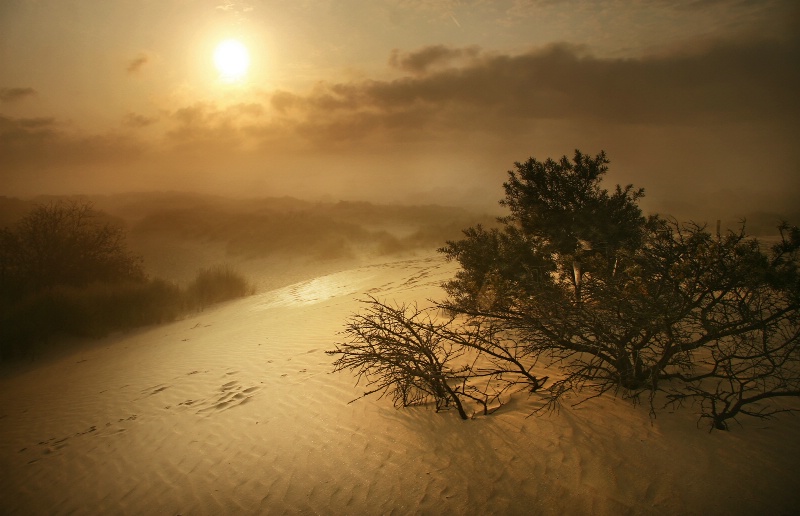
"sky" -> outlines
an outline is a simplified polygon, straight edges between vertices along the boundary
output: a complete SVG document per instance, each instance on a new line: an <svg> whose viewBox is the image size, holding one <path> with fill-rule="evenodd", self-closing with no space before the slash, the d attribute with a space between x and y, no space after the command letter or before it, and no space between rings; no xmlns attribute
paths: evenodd
<svg viewBox="0 0 800 516"><path fill-rule="evenodd" d="M0 5L0 196L176 190L246 197L288 195L309 199L494 206L503 195L502 184L514 162L605 150L611 162L606 185L633 183L646 189L645 209L695 218L744 216L751 212L800 213L800 2L789 0L133 0L1 0ZM215 47L228 37L240 41L249 51L250 68L239 80L221 77L212 60Z"/></svg>

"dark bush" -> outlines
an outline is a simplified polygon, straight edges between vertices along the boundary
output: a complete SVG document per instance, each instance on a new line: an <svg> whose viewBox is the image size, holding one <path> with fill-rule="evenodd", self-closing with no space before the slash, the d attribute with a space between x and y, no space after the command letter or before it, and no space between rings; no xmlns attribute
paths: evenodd
<svg viewBox="0 0 800 516"><path fill-rule="evenodd" d="M145 278L141 260L126 249L124 228L110 222L107 217L94 209L89 202L60 201L38 206L17 223L16 227L4 229L0 235L0 285L6 298L22 297L41 290L59 285L84 286L95 282L141 281Z"/></svg>
<svg viewBox="0 0 800 516"><path fill-rule="evenodd" d="M191 285L184 291L174 284L158 279L146 279L140 259L127 252L123 229L110 222L107 216L94 210L89 203L61 201L37 207L14 227L0 230L0 359L23 356L30 357L64 337L99 337L114 331L174 320L187 311L251 293L252 289L243 277L224 265L201 270Z"/></svg>
<svg viewBox="0 0 800 516"><path fill-rule="evenodd" d="M176 285L160 280L111 284L97 283L83 287L61 286L41 290L17 302L4 307L0 321L0 358L31 357L63 337L101 337L113 331L174 320L185 311L185 303L180 290Z"/></svg>
<svg viewBox="0 0 800 516"><path fill-rule="evenodd" d="M212 267L201 269L191 284L187 287L186 296L188 306L196 308L203 308L212 304L252 294L254 290L243 276L226 265L218 265Z"/></svg>

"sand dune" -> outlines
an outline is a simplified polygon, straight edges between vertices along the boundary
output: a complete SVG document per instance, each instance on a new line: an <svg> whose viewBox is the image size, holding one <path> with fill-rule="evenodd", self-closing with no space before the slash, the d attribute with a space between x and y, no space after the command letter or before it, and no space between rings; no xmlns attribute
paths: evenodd
<svg viewBox="0 0 800 516"><path fill-rule="evenodd" d="M355 299L369 293L382 298L406 300L442 297L438 284L452 275L453 266L432 255L413 259L367 265L318 276L199 313L175 323L111 337L66 356L39 363L0 378L0 512L7 514L698 514L796 514L800 509L800 419L785 417L778 421L749 421L730 432L707 432L690 409L650 418L646 409L609 397L543 417L529 417L530 402L522 396L491 416L462 421L453 413L437 413L426 407L396 410L387 399L368 398L347 404L362 392L349 374L333 374L329 350L348 315L360 308Z"/></svg>

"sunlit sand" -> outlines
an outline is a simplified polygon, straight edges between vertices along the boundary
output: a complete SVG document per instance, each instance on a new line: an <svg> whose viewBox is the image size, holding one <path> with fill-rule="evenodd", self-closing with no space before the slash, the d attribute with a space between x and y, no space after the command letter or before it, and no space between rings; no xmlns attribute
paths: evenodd
<svg viewBox="0 0 800 516"><path fill-rule="evenodd" d="M797 227L800 222L800 67L800 1L446 1L264 2L0 0L0 515L318 515L800 515L800 416L800 356ZM366 299L401 306L435 329L436 317L499 309L458 329L474 343L512 342L497 355L468 346L437 347L457 368L446 370L430 347L394 354L398 344L437 344L454 335L401 325L365 344L362 364L391 357L402 376L426 379L436 395L463 396L466 410L436 412L434 404L399 409L334 363L354 314L368 307ZM612 390L586 402L591 392L566 391L560 411L533 414L545 389L599 378ZM487 391L520 371L529 388L480 407L471 393ZM746 417L741 409L759 405L741 392L773 393L779 417ZM622 395L658 386L653 410ZM56 209L29 219L38 207L66 202L98 223ZM441 285L457 271L443 256L464 264L464 275L450 283L450 308ZM671 383L675 401L704 399L707 408L664 404ZM502 378L486 365L494 360L517 366L526 364ZM520 333L495 333L507 319L519 319ZM769 258L743 237L757 236L762 249L778 244ZM554 359L579 369L547 368ZM612 164L606 188L596 181ZM709 433L709 411L720 429Z"/></svg>
<svg viewBox="0 0 800 516"><path fill-rule="evenodd" d="M66 356L39 362L0 379L0 455L3 473L0 507L5 514L554 514L791 514L800 505L796 467L800 458L800 420L750 421L730 432L706 432L691 410L663 414L651 421L646 409L610 397L541 417L529 417L531 401L522 395L493 415L462 422L455 413L437 413L426 407L396 410L388 400L373 397L348 403L363 392L348 374L331 374L331 358L326 355L348 315L360 308L355 299L369 295L406 301L440 297L439 283L452 275L453 266L432 255L396 261L383 261L306 279L284 288L263 292L171 324L110 337Z"/></svg>

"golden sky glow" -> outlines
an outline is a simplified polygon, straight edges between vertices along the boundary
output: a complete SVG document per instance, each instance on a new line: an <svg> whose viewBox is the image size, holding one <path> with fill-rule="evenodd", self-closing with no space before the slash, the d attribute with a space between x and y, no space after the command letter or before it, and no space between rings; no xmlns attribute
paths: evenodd
<svg viewBox="0 0 800 516"><path fill-rule="evenodd" d="M800 100L799 4L793 0L748 1L636 0L442 0L262 1L5 0L0 7L0 195L182 189L239 195L279 195L492 205L502 196L501 183L514 161L605 149L612 161L612 181L645 186L649 205L676 212L796 208L800 189ZM214 66L215 48L224 40L240 40L250 58L229 56Z"/></svg>

